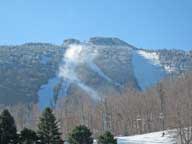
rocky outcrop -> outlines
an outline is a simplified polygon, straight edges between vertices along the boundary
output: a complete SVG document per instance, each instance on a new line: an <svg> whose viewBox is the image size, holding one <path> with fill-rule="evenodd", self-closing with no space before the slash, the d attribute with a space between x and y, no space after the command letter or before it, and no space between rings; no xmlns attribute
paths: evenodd
<svg viewBox="0 0 192 144"><path fill-rule="evenodd" d="M72 39L65 39L63 43L64 46L67 46L73 44L80 44L80 41L76 39L70 38Z"/></svg>
<svg viewBox="0 0 192 144"><path fill-rule="evenodd" d="M88 43L96 45L104 45L107 46L105 45L112 46L131 46L129 44L117 38L113 37L93 37L89 39Z"/></svg>

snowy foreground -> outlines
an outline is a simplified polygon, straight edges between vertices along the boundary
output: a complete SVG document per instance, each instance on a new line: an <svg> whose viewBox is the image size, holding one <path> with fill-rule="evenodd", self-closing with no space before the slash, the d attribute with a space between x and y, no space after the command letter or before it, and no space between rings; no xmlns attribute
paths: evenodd
<svg viewBox="0 0 192 144"><path fill-rule="evenodd" d="M118 139L118 144L176 144L176 132L173 130L169 130L171 131L166 131L164 136L162 136L162 133L164 132L157 132L145 134L139 135L130 136L126 137L120 137L116 138Z"/></svg>

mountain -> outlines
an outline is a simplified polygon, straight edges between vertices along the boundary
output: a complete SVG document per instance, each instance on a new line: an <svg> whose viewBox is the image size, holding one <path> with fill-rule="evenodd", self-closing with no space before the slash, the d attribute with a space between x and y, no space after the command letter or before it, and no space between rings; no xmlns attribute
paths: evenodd
<svg viewBox="0 0 192 144"><path fill-rule="evenodd" d="M56 103L56 99L61 96L70 95L87 95L91 97L95 100L100 99L104 96L121 93L126 87L131 87L141 91L151 87L165 77L173 74L177 74L182 72L191 70L192 62L192 51L172 50L149 50L137 48L117 38L103 37L94 37L85 42L81 42L75 39L70 39L64 40L63 44L59 46L46 43L30 43L14 46L0 46L0 104L13 104L22 102L27 103L39 103L41 107Z"/></svg>
<svg viewBox="0 0 192 144"><path fill-rule="evenodd" d="M53 78L58 67L63 55L63 49L62 47L44 43L29 43L17 46L0 46L0 100L1 104L13 104L21 102L38 102L38 97L37 92L41 86L46 83L52 76Z"/></svg>

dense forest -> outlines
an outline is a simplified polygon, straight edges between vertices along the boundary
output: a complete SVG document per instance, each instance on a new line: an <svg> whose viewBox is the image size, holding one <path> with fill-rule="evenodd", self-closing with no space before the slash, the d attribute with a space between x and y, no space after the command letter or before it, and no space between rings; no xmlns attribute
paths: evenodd
<svg viewBox="0 0 192 144"><path fill-rule="evenodd" d="M55 75L58 66L61 59L63 55L63 47L45 43L28 43L23 45L15 46L0 46L0 92L1 90L0 97L0 104L13 104L21 102L26 103L37 102L38 100L37 92L42 84L47 83L47 80Z"/></svg>

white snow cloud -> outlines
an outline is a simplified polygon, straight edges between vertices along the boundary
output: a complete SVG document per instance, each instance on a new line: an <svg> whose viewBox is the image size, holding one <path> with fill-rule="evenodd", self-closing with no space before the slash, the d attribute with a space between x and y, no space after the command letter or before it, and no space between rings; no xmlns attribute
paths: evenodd
<svg viewBox="0 0 192 144"><path fill-rule="evenodd" d="M83 47L83 45L70 45L68 49L66 51L63 57L63 59L64 63L60 66L59 71L59 77L60 77L70 82L74 82L75 83L85 91L93 97L91 98L97 99L99 98L97 92L93 89L90 87L86 85L79 79L77 74L76 72L76 68L78 65L79 64L84 64L88 62L90 62L96 57L97 53L96 51L92 50L88 47Z"/></svg>

